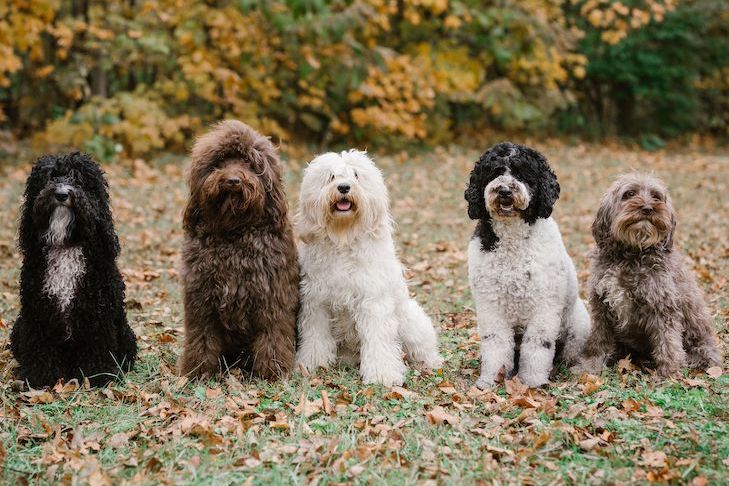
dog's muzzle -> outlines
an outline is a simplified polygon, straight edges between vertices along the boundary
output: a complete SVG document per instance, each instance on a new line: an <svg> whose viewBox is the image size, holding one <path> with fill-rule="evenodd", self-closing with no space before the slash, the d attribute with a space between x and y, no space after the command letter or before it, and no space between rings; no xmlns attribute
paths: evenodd
<svg viewBox="0 0 729 486"><path fill-rule="evenodd" d="M498 210L501 215L505 216L509 216L515 212L514 203L514 196L512 191L509 187L505 186L500 186L497 190L497 197L496 201L498 206Z"/></svg>
<svg viewBox="0 0 729 486"><path fill-rule="evenodd" d="M72 202L72 198L71 198L73 190L72 187L66 184L59 184L54 191L54 202L53 200L55 206L63 206L70 207Z"/></svg>

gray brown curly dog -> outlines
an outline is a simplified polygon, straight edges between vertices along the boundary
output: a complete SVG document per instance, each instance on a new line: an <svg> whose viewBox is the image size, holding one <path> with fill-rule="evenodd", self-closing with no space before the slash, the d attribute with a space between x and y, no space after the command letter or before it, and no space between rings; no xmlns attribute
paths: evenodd
<svg viewBox="0 0 729 486"><path fill-rule="evenodd" d="M589 280L589 299L594 327L575 370L599 373L603 366L629 353L634 359L650 361L662 377L677 374L683 366L704 367L721 364L721 356L711 324L711 318L702 294L691 272L684 266L682 254L674 249L673 241L676 219L668 192L663 182L651 176L640 174L630 174L619 177L602 199L592 230L597 246L592 256L591 274Z"/></svg>

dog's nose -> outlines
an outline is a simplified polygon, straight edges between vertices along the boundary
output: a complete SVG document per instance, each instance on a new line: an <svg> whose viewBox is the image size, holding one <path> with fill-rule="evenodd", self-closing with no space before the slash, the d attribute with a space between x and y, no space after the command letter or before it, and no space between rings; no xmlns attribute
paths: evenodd
<svg viewBox="0 0 729 486"><path fill-rule="evenodd" d="M648 205L646 205L641 208L641 213L645 215L649 215L653 213L653 207Z"/></svg>
<svg viewBox="0 0 729 486"><path fill-rule="evenodd" d="M63 202L67 200L68 200L69 196L68 192L62 191L56 191L55 193L55 197L59 202Z"/></svg>
<svg viewBox="0 0 729 486"><path fill-rule="evenodd" d="M350 190L350 188L351 188L349 184L339 184L337 187L338 191L343 194L347 194Z"/></svg>
<svg viewBox="0 0 729 486"><path fill-rule="evenodd" d="M498 191L498 195L502 197L508 197L512 196L512 190L507 187L500 187Z"/></svg>
<svg viewBox="0 0 729 486"><path fill-rule="evenodd" d="M227 184L233 186L240 184L241 180L239 177L229 177L226 181Z"/></svg>

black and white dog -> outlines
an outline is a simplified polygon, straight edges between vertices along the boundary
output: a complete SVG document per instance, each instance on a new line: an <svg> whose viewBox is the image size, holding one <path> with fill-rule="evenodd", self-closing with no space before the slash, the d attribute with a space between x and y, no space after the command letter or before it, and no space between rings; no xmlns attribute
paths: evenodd
<svg viewBox="0 0 729 486"><path fill-rule="evenodd" d="M76 152L66 155L46 155L37 160L27 181L20 225L19 244L23 259L20 282L20 312L11 332L11 349L20 366L19 377L34 387L53 385L57 380L88 377L92 385L104 385L122 372L131 369L137 352L135 335L127 323L124 305L124 284L116 263L119 248L118 239L114 229L106 183L101 169L88 155Z"/></svg>
<svg viewBox="0 0 729 486"><path fill-rule="evenodd" d="M468 250L470 287L476 304L478 328L481 339L481 368L477 386L481 388L491 388L502 374L508 378L517 372L520 379L529 386L539 386L547 383L554 363L558 358L571 363L578 355L590 331L590 319L584 304L578 297L578 285L575 268L564 247L559 229L551 216L553 206L559 196L560 188L555 175L543 155L528 147L510 143L501 143L486 151L471 172L469 185L465 193L470 218L479 220Z"/></svg>

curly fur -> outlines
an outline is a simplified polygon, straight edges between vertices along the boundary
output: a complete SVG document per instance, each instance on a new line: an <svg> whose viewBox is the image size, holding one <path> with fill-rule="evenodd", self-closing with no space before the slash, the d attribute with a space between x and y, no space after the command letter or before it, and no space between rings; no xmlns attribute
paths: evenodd
<svg viewBox="0 0 729 486"><path fill-rule="evenodd" d="M479 220L469 247L469 282L476 305L478 328L481 339L481 370L477 385L481 388L492 387L502 375L510 376L517 372L522 381L532 387L547 383L555 360L571 363L578 355L590 329L589 316L583 302L578 298L578 284L574 266L566 251L557 225L550 215L560 190L556 177L541 154L530 148L510 143L501 143L486 151L475 165L465 194L470 218Z"/></svg>
<svg viewBox="0 0 729 486"><path fill-rule="evenodd" d="M35 387L53 385L57 380L88 377L92 385L104 385L124 371L130 370L136 357L136 339L127 322L124 304L124 286L116 261L119 251L118 239L114 229L106 182L98 165L87 155L76 152L65 155L46 155L36 162L27 181L20 225L19 244L23 259L20 281L20 312L11 332L11 349L20 366L19 377Z"/></svg>
<svg viewBox="0 0 729 486"><path fill-rule="evenodd" d="M315 158L306 169L302 183L297 228L303 241L300 251L302 267L302 307L298 323L301 342L296 361L309 370L334 364L338 356L345 363L358 366L364 383L403 384L405 368L401 352L403 348L409 359L432 368L441 367L442 361L438 354L437 335L428 316L409 295L401 263L397 257L393 240L387 190L381 173L366 153L352 150L340 154L328 153Z"/></svg>
<svg viewBox="0 0 729 486"><path fill-rule="evenodd" d="M273 379L289 373L294 361L296 333L296 316L299 300L299 269L295 244L282 182L282 165L270 140L239 121L229 120L221 123L197 140L192 150L189 177L190 196L184 215L185 238L182 251L182 281L184 286L185 342L179 368L181 373L190 376L212 374L232 366L239 366L262 378Z"/></svg>
<svg viewBox="0 0 729 486"><path fill-rule="evenodd" d="M589 280L589 296L594 326L576 370L599 373L603 366L627 354L640 361L652 362L661 376L675 375L683 366L704 367L721 364L721 357L711 325L711 319L702 294L692 275L683 262L683 256L674 249L673 241L676 221L670 197L663 182L649 175L630 174L619 177L602 199L592 230L597 246L591 257L591 274Z"/></svg>

